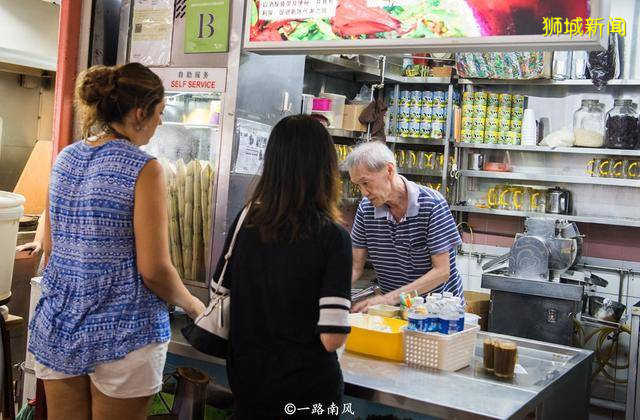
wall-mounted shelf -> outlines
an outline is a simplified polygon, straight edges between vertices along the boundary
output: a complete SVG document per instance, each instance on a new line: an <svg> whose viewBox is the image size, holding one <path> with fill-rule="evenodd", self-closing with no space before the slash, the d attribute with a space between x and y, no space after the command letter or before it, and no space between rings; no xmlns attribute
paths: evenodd
<svg viewBox="0 0 640 420"><path fill-rule="evenodd" d="M432 170L416 169L407 169L399 168L397 173L404 175L424 176L431 177L441 177L443 172L439 171Z"/></svg>
<svg viewBox="0 0 640 420"><path fill-rule="evenodd" d="M387 143L404 144L414 145L437 146L444 146L446 141L445 139L418 138L412 137L387 136L386 140Z"/></svg>
<svg viewBox="0 0 640 420"><path fill-rule="evenodd" d="M636 227L640 227L640 219L636 219L615 217L578 216L572 215L560 215L544 213L526 212L506 210L479 208L468 206L460 206L454 205L450 207L452 211L456 211L470 213L484 214L504 216L520 217L524 218L529 217L545 217L557 219L563 219L582 223L586 223L610 225Z"/></svg>
<svg viewBox="0 0 640 420"><path fill-rule="evenodd" d="M351 131L342 129L334 128L328 128L327 130L332 137L346 138L353 139L364 139L366 133L358 131Z"/></svg>
<svg viewBox="0 0 640 420"><path fill-rule="evenodd" d="M318 73L347 79L355 81L366 81L379 80L381 71L378 65L373 65L373 63L361 63L356 60L351 60L335 55L310 55L306 57L311 63L311 69ZM437 84L448 85L451 81L451 77L405 77L401 74L390 70L390 66L387 66L384 77L386 82L392 82L404 84Z"/></svg>
<svg viewBox="0 0 640 420"><path fill-rule="evenodd" d="M555 148L553 149L548 147L538 146L507 145L501 144L469 143L455 143L455 147L477 149L502 150L506 150L524 152L555 153L581 154L592 155L625 156L640 156L640 150L607 149L603 148L564 147Z"/></svg>
<svg viewBox="0 0 640 420"><path fill-rule="evenodd" d="M568 176L560 174L530 173L508 172L477 171L471 170L461 170L460 175L468 177L494 179L533 181L537 181L559 183L582 184L616 186L640 188L640 180L635 180L597 177L577 176Z"/></svg>
<svg viewBox="0 0 640 420"><path fill-rule="evenodd" d="M563 80L543 79L521 80L510 80L488 79L458 79L458 84L479 85L508 85L541 86L555 85L558 86L591 86L595 88L591 79L571 79ZM636 79L613 79L606 84L609 86L640 86L640 80Z"/></svg>

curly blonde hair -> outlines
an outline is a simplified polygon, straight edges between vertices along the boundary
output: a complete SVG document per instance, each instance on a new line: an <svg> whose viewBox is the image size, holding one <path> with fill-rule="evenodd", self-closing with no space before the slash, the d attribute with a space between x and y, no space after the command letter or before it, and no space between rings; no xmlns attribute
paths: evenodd
<svg viewBox="0 0 640 420"><path fill-rule="evenodd" d="M156 105L164 99L164 90L161 79L147 67L139 63L130 63L120 66L94 66L82 72L77 78L75 90L75 103L80 116L83 139L96 134L94 130L107 130L112 123L122 123L126 115L132 110L138 108L142 109L144 118L150 117Z"/></svg>

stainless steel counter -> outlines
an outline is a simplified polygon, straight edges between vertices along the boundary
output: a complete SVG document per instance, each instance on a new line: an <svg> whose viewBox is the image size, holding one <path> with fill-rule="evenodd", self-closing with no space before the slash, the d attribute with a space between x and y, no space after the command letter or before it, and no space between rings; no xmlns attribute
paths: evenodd
<svg viewBox="0 0 640 420"><path fill-rule="evenodd" d="M446 372L435 370L418 370L399 363L376 359L348 352L344 353L340 360L345 383L345 394L358 398L402 409L447 419L484 418L501 419L522 418L534 411L537 418L552 419L587 418L591 367L593 356L591 351L480 332L471 366L455 372ZM518 362L526 372L517 374L513 380L501 380L485 373L482 367L482 339L488 336L507 338L518 343ZM190 347L182 337L178 327L185 321L179 320L173 324L173 338L168 352L212 363L224 364L224 360L206 356Z"/></svg>

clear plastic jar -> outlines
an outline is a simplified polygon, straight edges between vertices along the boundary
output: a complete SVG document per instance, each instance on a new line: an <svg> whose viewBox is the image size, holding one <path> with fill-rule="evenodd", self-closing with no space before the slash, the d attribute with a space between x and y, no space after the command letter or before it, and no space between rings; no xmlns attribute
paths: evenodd
<svg viewBox="0 0 640 420"><path fill-rule="evenodd" d="M598 100L589 99L585 99L581 101L581 106L574 114L573 123L575 139L575 145L581 147L603 147L604 143L605 120L603 111Z"/></svg>
<svg viewBox="0 0 640 420"><path fill-rule="evenodd" d="M614 106L611 110L607 112L606 119L606 129L605 140L607 148L624 149L635 149L638 144L638 114L631 99L615 99Z"/></svg>

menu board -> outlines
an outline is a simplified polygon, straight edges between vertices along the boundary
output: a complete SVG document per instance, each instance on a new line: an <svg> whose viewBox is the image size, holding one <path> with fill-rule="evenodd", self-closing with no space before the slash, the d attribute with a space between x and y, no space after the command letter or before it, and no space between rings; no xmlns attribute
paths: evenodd
<svg viewBox="0 0 640 420"><path fill-rule="evenodd" d="M388 48L408 51L431 46L440 47L429 51L455 50L468 45L484 45L495 50L497 44L510 43L541 47L546 45L570 47L571 43L582 44L580 48L603 45L599 37L584 35L575 36L563 35L553 37L545 36L545 21L552 19L570 20L602 17L604 7L599 0L365 0L248 0L245 48L249 50L272 49L276 50L297 49L301 52L312 50L339 51L377 47L384 50Z"/></svg>

